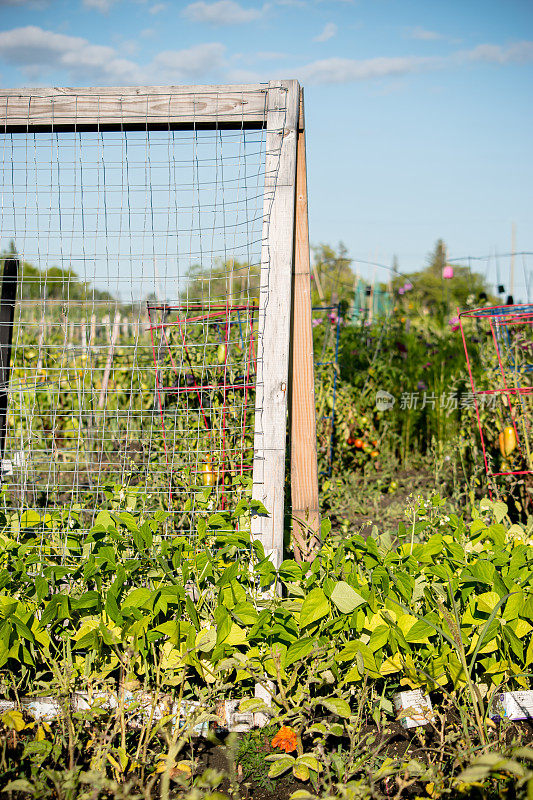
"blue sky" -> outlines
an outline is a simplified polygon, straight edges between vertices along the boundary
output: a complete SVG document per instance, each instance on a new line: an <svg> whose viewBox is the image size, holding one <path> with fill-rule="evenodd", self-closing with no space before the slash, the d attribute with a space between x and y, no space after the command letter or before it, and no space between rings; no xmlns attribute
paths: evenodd
<svg viewBox="0 0 533 800"><path fill-rule="evenodd" d="M419 268L438 236L446 239L451 257L509 251L512 222L517 223L517 250L533 250L533 172L531 152L533 125L533 3L529 0L435 0L273 0L266 2L226 0L183 2L144 0L0 0L0 83L4 86L167 84L252 82L280 77L298 78L305 87L311 236L313 243L344 241L354 258L389 263L395 253L403 271Z"/></svg>

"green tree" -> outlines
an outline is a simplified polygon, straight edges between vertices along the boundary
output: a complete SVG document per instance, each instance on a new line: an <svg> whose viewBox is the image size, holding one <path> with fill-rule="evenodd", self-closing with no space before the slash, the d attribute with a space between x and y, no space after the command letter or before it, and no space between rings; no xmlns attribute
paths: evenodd
<svg viewBox="0 0 533 800"><path fill-rule="evenodd" d="M259 297L260 275L260 265L249 265L245 262L240 262L235 259L229 259L225 261L219 261L209 268L199 264L192 265L186 274L187 282L180 295L181 299L189 302L204 303L224 303L230 296L234 303L250 303L257 302Z"/></svg>
<svg viewBox="0 0 533 800"><path fill-rule="evenodd" d="M29 262L23 261L20 267L18 279L18 300L64 299L81 302L102 301L113 301L113 296L108 292L93 288L89 282L79 280L77 273L72 270L65 270L54 266L44 270L40 270ZM7 249L0 253L0 262L3 270L4 261L8 258L18 257L18 253L15 243L12 239Z"/></svg>
<svg viewBox="0 0 533 800"><path fill-rule="evenodd" d="M413 287L402 296L430 313L444 315L455 312L457 307L463 309L472 304L481 304L489 295L489 288L483 276L472 271L467 267L453 265L453 278L447 279L443 277L443 270L446 265L446 246L441 238L436 243L434 250L429 254L426 268L408 275L395 276L393 280L393 288L397 291L409 284Z"/></svg>
<svg viewBox="0 0 533 800"><path fill-rule="evenodd" d="M335 251L331 246L323 244L313 247L314 265L311 272L312 294L312 305L334 305L340 302L348 303L352 301L354 293L354 274L351 268L352 259L348 255L345 245L341 241Z"/></svg>

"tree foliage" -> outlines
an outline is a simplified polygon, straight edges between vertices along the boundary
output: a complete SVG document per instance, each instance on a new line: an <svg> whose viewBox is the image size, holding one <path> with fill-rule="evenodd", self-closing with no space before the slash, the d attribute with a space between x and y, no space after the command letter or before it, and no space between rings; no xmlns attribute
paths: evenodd
<svg viewBox="0 0 533 800"><path fill-rule="evenodd" d="M349 302L353 299L354 289L354 276L351 266L352 261L344 244L341 241L336 249L324 244L313 247L314 265L311 276L312 292L312 305L335 305L340 302Z"/></svg>
<svg viewBox="0 0 533 800"><path fill-rule="evenodd" d="M446 245L440 238L429 256L427 266L423 269L406 276L396 276L393 281L393 288L398 291L409 282L412 286L409 295L410 302L415 301L425 309L431 312L446 311L454 311L458 307L463 309L470 305L482 304L489 297L489 288L485 279L482 275L473 272L467 267L453 265L453 278L447 279L443 277L443 270L446 265Z"/></svg>
<svg viewBox="0 0 533 800"><path fill-rule="evenodd" d="M260 265L253 265L233 259L218 261L208 267L201 264L195 264L191 266L186 275L187 283L180 295L180 299L204 304L216 302L225 302L230 296L234 303L248 303L257 302L259 297L260 275Z"/></svg>
<svg viewBox="0 0 533 800"><path fill-rule="evenodd" d="M17 295L19 300L65 300L89 302L94 301L111 301L115 298L108 292L97 289L88 282L80 280L78 274L71 269L66 270L53 266L45 270L41 270L28 262L22 261L19 272ZM9 258L18 258L18 253L13 239L8 248L0 253L0 264L3 271L4 261Z"/></svg>

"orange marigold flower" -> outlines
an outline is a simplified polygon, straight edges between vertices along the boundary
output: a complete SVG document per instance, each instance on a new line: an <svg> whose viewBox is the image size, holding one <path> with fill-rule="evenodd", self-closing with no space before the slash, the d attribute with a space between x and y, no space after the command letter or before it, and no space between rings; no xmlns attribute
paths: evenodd
<svg viewBox="0 0 533 800"><path fill-rule="evenodd" d="M293 729L287 726L282 726L271 742L272 746L284 750L288 753L297 749L297 734Z"/></svg>

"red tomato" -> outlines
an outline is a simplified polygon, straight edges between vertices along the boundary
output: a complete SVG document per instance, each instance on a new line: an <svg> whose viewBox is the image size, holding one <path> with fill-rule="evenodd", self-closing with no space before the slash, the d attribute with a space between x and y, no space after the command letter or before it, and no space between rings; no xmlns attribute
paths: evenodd
<svg viewBox="0 0 533 800"><path fill-rule="evenodd" d="M354 445L357 449L361 449L364 447L364 443L363 440L359 439L355 439L354 444Z"/></svg>

